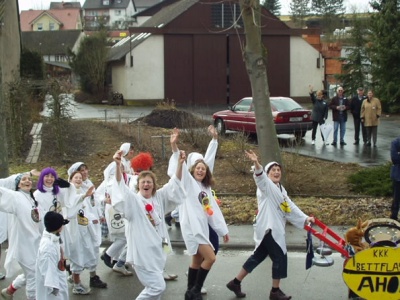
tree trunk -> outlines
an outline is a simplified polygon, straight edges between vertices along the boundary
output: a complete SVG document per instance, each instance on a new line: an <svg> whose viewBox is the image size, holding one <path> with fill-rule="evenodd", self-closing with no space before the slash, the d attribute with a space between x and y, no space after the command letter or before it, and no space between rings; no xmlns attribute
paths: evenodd
<svg viewBox="0 0 400 300"><path fill-rule="evenodd" d="M266 50L262 44L261 35L261 8L258 0L240 0L240 4L245 31L246 41L244 56L246 67L250 80L256 119L256 126L259 149L261 159L261 163L265 166L268 162L275 161L282 163L281 156L270 104L266 60Z"/></svg>
<svg viewBox="0 0 400 300"><path fill-rule="evenodd" d="M0 135L0 177L3 178L8 176L8 153L7 146L6 113L8 105L8 84L19 78L20 72L19 70L21 49L20 42L20 29L18 15L18 7L17 0L0 1L0 62L1 66L0 83Z"/></svg>

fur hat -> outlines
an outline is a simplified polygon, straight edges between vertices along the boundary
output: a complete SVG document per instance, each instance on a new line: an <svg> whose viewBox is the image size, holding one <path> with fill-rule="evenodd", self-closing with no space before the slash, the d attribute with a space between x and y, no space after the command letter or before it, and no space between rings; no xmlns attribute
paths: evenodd
<svg viewBox="0 0 400 300"><path fill-rule="evenodd" d="M150 153L146 152L142 152L140 153L131 159L131 166L135 172L140 172L145 170L149 170L152 168L153 164L153 159Z"/></svg>
<svg viewBox="0 0 400 300"><path fill-rule="evenodd" d="M68 220L64 219L62 215L53 211L48 211L45 216L44 219L44 224L47 232L53 232L57 230L63 226L64 225L68 224L69 222Z"/></svg>

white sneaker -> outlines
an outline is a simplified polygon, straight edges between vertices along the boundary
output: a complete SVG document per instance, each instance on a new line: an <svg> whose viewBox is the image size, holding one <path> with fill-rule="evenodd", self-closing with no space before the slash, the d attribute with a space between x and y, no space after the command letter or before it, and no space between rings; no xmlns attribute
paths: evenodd
<svg viewBox="0 0 400 300"><path fill-rule="evenodd" d="M133 274L133 273L126 269L125 266L119 267L116 263L113 267L113 271L121 274L125 276L132 276Z"/></svg>
<svg viewBox="0 0 400 300"><path fill-rule="evenodd" d="M312 145L314 145L315 144L315 140L312 140Z"/></svg>
<svg viewBox="0 0 400 300"><path fill-rule="evenodd" d="M207 290L203 287L201 289L201 293L202 295L207 294Z"/></svg>
<svg viewBox="0 0 400 300"><path fill-rule="evenodd" d="M74 284L72 292L73 294L82 295L86 295L90 293L91 291L91 289L83 286L80 282L79 284Z"/></svg>
<svg viewBox="0 0 400 300"><path fill-rule="evenodd" d="M13 295L8 294L7 292L7 288L5 288L1 290L1 299L13 299Z"/></svg>
<svg viewBox="0 0 400 300"><path fill-rule="evenodd" d="M1 273L0 274L0 280L1 280L5 279L5 275Z"/></svg>
<svg viewBox="0 0 400 300"><path fill-rule="evenodd" d="M176 279L177 279L178 275L174 274L170 274L164 271L163 274L164 280L167 281L172 281Z"/></svg>

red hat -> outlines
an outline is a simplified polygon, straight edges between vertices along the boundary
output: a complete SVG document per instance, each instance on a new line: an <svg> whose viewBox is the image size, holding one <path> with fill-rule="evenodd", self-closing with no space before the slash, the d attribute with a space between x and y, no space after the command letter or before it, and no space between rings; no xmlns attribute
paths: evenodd
<svg viewBox="0 0 400 300"><path fill-rule="evenodd" d="M140 172L145 170L149 170L152 168L153 164L153 159L150 153L146 152L142 152L140 153L131 159L131 166L134 170L136 172Z"/></svg>

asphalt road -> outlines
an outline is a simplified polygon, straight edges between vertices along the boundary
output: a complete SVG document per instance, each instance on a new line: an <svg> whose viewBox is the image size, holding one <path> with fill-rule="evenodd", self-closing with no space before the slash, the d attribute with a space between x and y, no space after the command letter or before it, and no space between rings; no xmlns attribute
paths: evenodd
<svg viewBox="0 0 400 300"><path fill-rule="evenodd" d="M313 266L310 270L305 270L305 253L295 252L288 252L288 278L281 281L281 288L287 294L292 295L294 299L309 299L316 300L325 299L330 300L347 299L347 289L342 279L341 275L343 260L338 253L331 254L335 262L331 267L321 267ZM240 269L245 260L251 254L251 250L228 250L219 252L216 261L204 285L208 292L202 299L215 300L231 300L236 299L235 295L224 286L232 279ZM102 280L108 283L108 289L92 289L91 295L73 295L71 285L69 285L70 300L87 299L113 299L118 300L135 299L143 288L136 276L124 277L107 268L101 260L97 272ZM167 282L167 287L162 299L167 300L183 299L186 288L186 278L185 273L189 265L190 257L186 255L183 248L175 248L174 254L168 257L166 270L179 276L176 281ZM247 293L246 299L256 300L267 299L271 286L271 262L268 258L242 282L242 290ZM26 300L24 288L15 293L13 300ZM89 285L88 271L84 271L81 276L83 284ZM0 282L0 287L4 289L11 281L7 279Z"/></svg>

